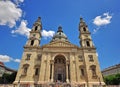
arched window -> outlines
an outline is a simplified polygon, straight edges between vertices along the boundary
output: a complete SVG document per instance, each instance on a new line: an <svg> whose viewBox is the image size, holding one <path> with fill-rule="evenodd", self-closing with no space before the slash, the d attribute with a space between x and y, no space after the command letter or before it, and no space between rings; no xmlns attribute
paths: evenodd
<svg viewBox="0 0 120 87"><path fill-rule="evenodd" d="M90 43L91 42L87 41L86 42L87 47L90 47Z"/></svg>
<svg viewBox="0 0 120 87"><path fill-rule="evenodd" d="M32 46L34 44L34 40L32 40L31 43Z"/></svg>
<svg viewBox="0 0 120 87"><path fill-rule="evenodd" d="M61 63L65 64L65 60L63 58L59 57L57 58L55 58L55 63Z"/></svg>
<svg viewBox="0 0 120 87"><path fill-rule="evenodd" d="M38 26L35 26L35 31L37 31Z"/></svg>
<svg viewBox="0 0 120 87"><path fill-rule="evenodd" d="M30 60L31 54L27 54L26 57L25 61L26 60Z"/></svg>
<svg viewBox="0 0 120 87"><path fill-rule="evenodd" d="M23 67L23 74L21 75L27 75L27 71L28 71L29 64L24 64Z"/></svg>
<svg viewBox="0 0 120 87"><path fill-rule="evenodd" d="M84 60L83 59L82 55L80 55L79 54L78 59L80 62Z"/></svg>
<svg viewBox="0 0 120 87"><path fill-rule="evenodd" d="M92 74L93 78L95 76L97 76L96 73L96 66L95 65L91 65L90 67Z"/></svg>
<svg viewBox="0 0 120 87"><path fill-rule="evenodd" d="M94 60L93 59L93 55L88 55L89 61L93 62Z"/></svg>
<svg viewBox="0 0 120 87"><path fill-rule="evenodd" d="M24 67L24 75L28 74L27 73L28 67Z"/></svg>
<svg viewBox="0 0 120 87"><path fill-rule="evenodd" d="M84 76L84 69L81 69L81 75Z"/></svg>
<svg viewBox="0 0 120 87"><path fill-rule="evenodd" d="M82 77L85 76L84 67L85 66L81 65L79 66L80 70L80 73Z"/></svg>

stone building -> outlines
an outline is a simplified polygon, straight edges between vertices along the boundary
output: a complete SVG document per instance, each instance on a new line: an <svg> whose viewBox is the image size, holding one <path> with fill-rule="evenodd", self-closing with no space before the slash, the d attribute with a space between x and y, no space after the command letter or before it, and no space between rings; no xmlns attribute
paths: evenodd
<svg viewBox="0 0 120 87"><path fill-rule="evenodd" d="M3 62L0 62L0 79L2 77L4 73L9 74L13 74L11 73L17 72L17 71L9 68L5 66Z"/></svg>
<svg viewBox="0 0 120 87"><path fill-rule="evenodd" d="M56 34L55 34L50 42L50 43L40 46L40 42L42 37L41 34L42 26L41 19L39 16L38 18L34 24L31 31L30 30L30 35L28 40L25 46L24 45L24 50L19 69L15 80L14 83L15 86L20 85L20 87L29 87L27 86L34 87L40 87L45 85L46 84L48 85L53 84L53 85L58 83L63 84L69 84L75 86L73 85L78 85L81 87L96 87L99 85L104 85L104 84L103 80L98 61L98 58L96 53L96 49L94 45L91 37L91 33L90 33L86 24L83 20L84 19L80 18L79 29L78 28L80 43L80 47L75 45L71 43L70 42L67 37L63 31L61 26L59 26Z"/></svg>
<svg viewBox="0 0 120 87"><path fill-rule="evenodd" d="M103 70L102 71L103 76L113 75L116 74L120 73L120 64L115 64L117 65L111 66Z"/></svg>

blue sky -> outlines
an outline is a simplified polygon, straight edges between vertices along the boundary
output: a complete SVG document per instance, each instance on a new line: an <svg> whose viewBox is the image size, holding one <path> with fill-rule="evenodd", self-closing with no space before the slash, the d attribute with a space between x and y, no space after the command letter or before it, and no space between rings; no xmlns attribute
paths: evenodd
<svg viewBox="0 0 120 87"><path fill-rule="evenodd" d="M49 43L50 40L53 35L57 30L57 29L60 24L63 28L64 33L66 34L70 42L79 46L80 46L78 37L79 35L78 26L80 19L82 16L88 26L89 30L92 34L91 35L94 43L97 49L98 56L101 69L107 68L109 66L114 65L120 63L120 40L119 35L120 31L119 27L120 23L120 9L119 5L120 1L118 0L66 0L11 0L13 1L4 0L2 1L0 1L0 38L1 36L0 45L0 61L4 62L6 66L7 66L14 69L18 69L20 60L22 56L23 51L23 47L25 44L28 38L30 29L32 28L33 24L39 16L42 18L42 23L43 29L42 33L43 37L41 43L41 45Z"/></svg>

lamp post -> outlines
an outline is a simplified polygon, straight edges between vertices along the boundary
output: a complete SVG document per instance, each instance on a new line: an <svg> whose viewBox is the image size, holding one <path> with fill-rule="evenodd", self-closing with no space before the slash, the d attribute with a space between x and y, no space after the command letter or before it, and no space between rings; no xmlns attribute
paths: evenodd
<svg viewBox="0 0 120 87"><path fill-rule="evenodd" d="M21 76L19 76L18 87L20 87L20 82Z"/></svg>

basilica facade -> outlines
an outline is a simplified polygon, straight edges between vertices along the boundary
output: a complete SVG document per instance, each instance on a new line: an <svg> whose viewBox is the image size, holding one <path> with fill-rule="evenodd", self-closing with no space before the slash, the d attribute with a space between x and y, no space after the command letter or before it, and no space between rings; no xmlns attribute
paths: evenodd
<svg viewBox="0 0 120 87"><path fill-rule="evenodd" d="M30 32L30 35L24 47L24 50L21 61L16 78L14 82L15 87L43 87L45 84L54 86L54 85L58 83L63 84L69 84L69 86L74 86L76 85L80 87L97 87L100 85L104 85L103 79L102 76L99 65L98 58L96 51L96 49L94 45L91 37L91 33L89 32L88 27L85 22L82 18L80 18L79 29L78 28L80 42L80 46L75 45L71 43L70 42L64 32L61 26L59 26L57 32L53 37L51 41L47 44L40 46L40 42L42 37L41 34L42 26L41 19L39 16L38 18L35 22ZM73 32L70 33L73 35L75 35L71 33Z"/></svg>

